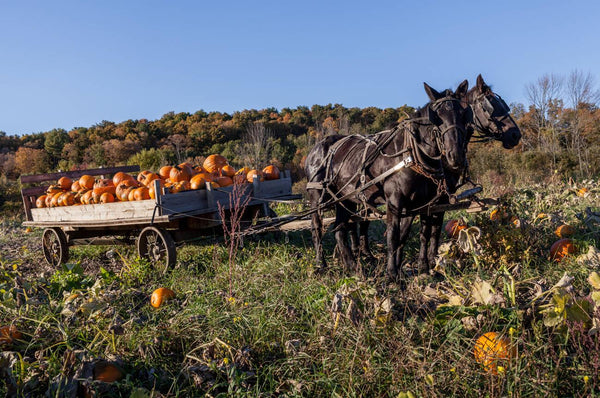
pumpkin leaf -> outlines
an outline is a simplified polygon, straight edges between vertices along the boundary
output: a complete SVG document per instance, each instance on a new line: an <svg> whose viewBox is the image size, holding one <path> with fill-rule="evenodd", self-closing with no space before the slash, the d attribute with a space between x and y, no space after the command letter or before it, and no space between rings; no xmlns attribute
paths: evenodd
<svg viewBox="0 0 600 398"><path fill-rule="evenodd" d="M600 290L600 275L597 274L599 273L593 272L588 276L588 281L593 288L599 290Z"/></svg>
<svg viewBox="0 0 600 398"><path fill-rule="evenodd" d="M591 293L591 297L594 302L597 306L600 305L600 291L595 291Z"/></svg>
<svg viewBox="0 0 600 398"><path fill-rule="evenodd" d="M492 286L486 281L480 281L474 283L473 289L471 295L475 303L486 305L491 304L494 292Z"/></svg>

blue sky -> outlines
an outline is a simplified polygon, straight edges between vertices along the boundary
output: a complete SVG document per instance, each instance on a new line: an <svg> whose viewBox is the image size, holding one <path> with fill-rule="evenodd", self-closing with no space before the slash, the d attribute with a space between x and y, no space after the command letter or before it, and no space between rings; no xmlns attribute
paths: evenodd
<svg viewBox="0 0 600 398"><path fill-rule="evenodd" d="M31 1L9 2L0 0L0 130L12 135L93 125L103 120L156 119L168 112L222 111L230 113L245 109L279 108L338 102L348 107L421 105L427 101L421 83L425 81L437 89L453 88L466 77L473 84L478 72L509 102L525 102L524 86L546 73L567 74L576 68L600 78L599 22L600 2L596 1L405 1L210 1Z"/></svg>

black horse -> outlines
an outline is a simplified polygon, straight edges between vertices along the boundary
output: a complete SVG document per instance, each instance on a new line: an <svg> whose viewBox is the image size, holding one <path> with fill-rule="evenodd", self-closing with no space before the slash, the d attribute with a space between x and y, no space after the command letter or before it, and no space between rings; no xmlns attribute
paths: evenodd
<svg viewBox="0 0 600 398"><path fill-rule="evenodd" d="M389 277L397 278L402 256L402 245L410 227L405 214L427 205L430 201L444 194L448 189L444 175L445 169L457 172L465 168L466 157L468 109L461 105L460 99L466 96L468 84L465 80L454 93L448 92L440 93L425 84L425 90L431 101L416 112L414 117L405 120L396 128L366 137L358 135L326 138L323 145L317 144L307 156L305 170L308 177L307 192L313 210L312 223L313 242L315 247L317 267L322 268L326 266L322 250L322 230L321 209L335 204L336 216L334 227L336 242L345 268L351 268L355 261L347 243L349 226L358 206L371 210L385 203L387 210L387 272Z"/></svg>
<svg viewBox="0 0 600 398"><path fill-rule="evenodd" d="M510 109L501 97L494 93L479 74L476 80L476 85L469 91L463 99L466 105L471 108L472 116L467 124L467 130L468 142L475 132L479 132L478 138L486 140L491 139L501 141L505 149L511 149L517 145L521 138L521 131L510 114ZM418 272L423 273L428 273L430 269L435 263L444 216L444 211L431 214L424 213L420 214L421 221L420 248L418 262ZM445 167L446 175L449 186L449 193L454 193L459 185L466 176L468 169L460 170L454 170ZM440 204L448 203L449 197L445 195L438 200ZM369 225L362 225L360 234L366 234Z"/></svg>
<svg viewBox="0 0 600 398"><path fill-rule="evenodd" d="M484 81L481 75L478 75L475 87L468 91L462 99L464 106L469 107L471 113L466 125L468 143L477 131L476 138L484 140L494 139L502 142L504 148L511 149L519 143L521 136L520 130L510 115L510 109L506 104ZM421 213L421 231L420 238L421 246L418 261L418 272L427 272L434 263L444 216L443 212L431 214ZM368 221L359 221L359 236L357 236L356 226L350 226L349 230L352 252L356 255L361 254L369 259L373 258L368 243ZM455 170L445 167L445 176L448 183L449 193L454 193L459 183L465 176L467 169ZM327 137L315 146L315 153L325 157L331 145L345 136L339 135ZM439 198L438 203L447 203L449 198L446 194ZM408 229L415 216L407 217ZM409 231L401 242L402 246Z"/></svg>

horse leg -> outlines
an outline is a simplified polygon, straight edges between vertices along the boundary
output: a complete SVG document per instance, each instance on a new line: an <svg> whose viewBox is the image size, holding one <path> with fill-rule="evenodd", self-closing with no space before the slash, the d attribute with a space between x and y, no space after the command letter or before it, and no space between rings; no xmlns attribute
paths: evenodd
<svg viewBox="0 0 600 398"><path fill-rule="evenodd" d="M428 260L430 267L434 267L437 256L444 216L444 212L432 214L431 232L431 236L430 240L427 254Z"/></svg>
<svg viewBox="0 0 600 398"><path fill-rule="evenodd" d="M403 279L402 271L400 267L402 262L403 254L403 248L408 236L412 222L415 217L399 217L399 211L390 206L388 202L386 241L387 239L387 266L386 268L388 279Z"/></svg>
<svg viewBox="0 0 600 398"><path fill-rule="evenodd" d="M355 269L355 261L348 243L348 233L350 227L354 227L353 223L349 223L351 215L345 206L338 204L336 206L336 217L334 227L336 243L343 266L347 270Z"/></svg>
<svg viewBox="0 0 600 398"><path fill-rule="evenodd" d="M360 247L360 251L365 258L369 262L374 262L375 258L370 250L368 232L370 221L367 220L359 222L359 229Z"/></svg>
<svg viewBox="0 0 600 398"><path fill-rule="evenodd" d="M432 224L431 215L421 214L420 217L421 228L420 231L420 248L417 263L417 271L419 274L428 273L429 269L428 256L428 252L432 231Z"/></svg>
<svg viewBox="0 0 600 398"><path fill-rule="evenodd" d="M311 227L312 238L316 256L315 261L315 266L317 270L323 271L327 265L323 253L322 240L323 236L322 219L320 210L312 212ZM321 196L320 191L316 190L308 190L307 194L312 210L316 209L319 205L319 200Z"/></svg>
<svg viewBox="0 0 600 398"><path fill-rule="evenodd" d="M354 257L356 258L358 257L360 253L359 240L359 235L357 229L357 224L353 221L349 221L348 224L348 232L350 240L350 246Z"/></svg>

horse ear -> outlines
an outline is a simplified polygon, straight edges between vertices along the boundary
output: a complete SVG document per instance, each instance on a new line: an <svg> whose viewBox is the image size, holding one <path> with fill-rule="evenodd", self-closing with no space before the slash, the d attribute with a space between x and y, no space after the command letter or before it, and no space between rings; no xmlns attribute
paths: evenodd
<svg viewBox="0 0 600 398"><path fill-rule="evenodd" d="M424 87L427 94L431 101L435 101L440 98L442 98L442 94L441 94L437 91L424 82Z"/></svg>
<svg viewBox="0 0 600 398"><path fill-rule="evenodd" d="M481 74L480 73L477 77L477 81L476 83L477 87L480 92L483 92L487 86Z"/></svg>
<svg viewBox="0 0 600 398"><path fill-rule="evenodd" d="M468 89L468 81L465 79L457 88L455 93L460 97L462 97L466 96Z"/></svg>

